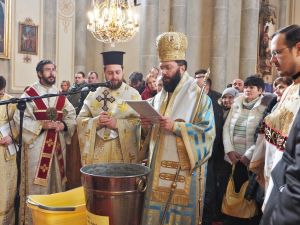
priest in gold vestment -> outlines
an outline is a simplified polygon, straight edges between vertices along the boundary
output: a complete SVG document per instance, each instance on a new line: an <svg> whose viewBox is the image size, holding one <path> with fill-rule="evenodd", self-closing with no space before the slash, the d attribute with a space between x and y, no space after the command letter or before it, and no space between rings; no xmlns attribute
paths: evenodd
<svg viewBox="0 0 300 225"><path fill-rule="evenodd" d="M64 191L65 189L66 176L65 169L66 143L70 143L76 124L76 113L74 108L65 96L36 99L31 102L26 103L27 107L24 113L23 135L23 140L21 176L21 191L20 224L31 224L31 219L29 215L28 209L25 204L26 196L32 194L49 194ZM39 96L47 94L57 94L59 91L54 84L56 80L56 66L51 60L41 60L37 65L36 70L39 80L26 90L22 97L28 97ZM18 125L20 121L19 112L17 109L13 118Z"/></svg>
<svg viewBox="0 0 300 225"><path fill-rule="evenodd" d="M157 44L160 61L160 68L162 72L163 80L163 90L154 97L152 101L153 107L160 113L161 117L158 123L152 123L149 119L141 118L141 122L144 128L149 129L149 162L152 172L149 177L142 222L143 225L163 224L174 225L196 225L202 218L202 210L205 179L206 161L210 157L212 145L215 137L215 129L213 108L211 100L206 94L201 92L195 80L186 71L185 51L187 47L187 38L183 33L169 32L160 35L157 39Z"/></svg>
<svg viewBox="0 0 300 225"><path fill-rule="evenodd" d="M135 163L143 159L143 156L139 154L140 146L140 124L138 116L135 111L131 109L129 105L124 102L124 100L140 100L141 98L138 92L133 88L123 82L123 56L124 52L114 51L109 52L103 52L104 71L105 79L110 82L111 87L100 87L94 92L90 92L84 102L84 104L77 118L78 125L77 129L81 153L82 166L94 163L103 163L110 162L115 163L120 162Z"/></svg>
<svg viewBox="0 0 300 225"><path fill-rule="evenodd" d="M10 105L0 105L0 124L1 130L7 130L10 126L13 130L9 130L10 135L0 132L0 224L7 224L11 225L15 224L14 203L16 192L16 186L17 182L16 177L17 177L16 154L16 146L12 145L9 149L8 144L12 144L12 136L17 137L17 131L13 121L12 120L16 105L8 104ZM0 100L4 101L8 100L13 97L5 93L6 79L2 76L0 76Z"/></svg>

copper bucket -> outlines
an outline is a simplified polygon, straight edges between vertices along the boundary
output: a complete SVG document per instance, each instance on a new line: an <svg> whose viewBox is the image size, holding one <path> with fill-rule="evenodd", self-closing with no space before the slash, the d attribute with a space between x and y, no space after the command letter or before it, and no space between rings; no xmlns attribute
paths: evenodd
<svg viewBox="0 0 300 225"><path fill-rule="evenodd" d="M87 220L87 224L100 225L140 225L143 208L144 198L144 193L147 187L147 176L150 172L150 168L137 164L113 163L107 164L97 164L85 166L81 168L82 178L86 200L86 206L88 211Z"/></svg>

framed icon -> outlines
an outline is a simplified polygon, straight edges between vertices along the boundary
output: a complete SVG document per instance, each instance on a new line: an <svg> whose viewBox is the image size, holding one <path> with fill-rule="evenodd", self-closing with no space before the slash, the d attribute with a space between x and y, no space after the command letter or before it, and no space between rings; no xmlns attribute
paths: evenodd
<svg viewBox="0 0 300 225"><path fill-rule="evenodd" d="M34 25L30 19L26 19L24 23L19 23L19 45L18 52L24 54L26 54L37 55L38 49L38 26Z"/></svg>

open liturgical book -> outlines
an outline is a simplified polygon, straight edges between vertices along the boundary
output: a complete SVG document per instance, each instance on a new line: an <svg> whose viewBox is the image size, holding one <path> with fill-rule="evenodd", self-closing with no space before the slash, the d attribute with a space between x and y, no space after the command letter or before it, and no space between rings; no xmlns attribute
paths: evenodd
<svg viewBox="0 0 300 225"><path fill-rule="evenodd" d="M150 105L148 101L144 100L126 100L125 102L132 108L141 116L151 120L154 123L158 123L160 118L161 118L161 115Z"/></svg>

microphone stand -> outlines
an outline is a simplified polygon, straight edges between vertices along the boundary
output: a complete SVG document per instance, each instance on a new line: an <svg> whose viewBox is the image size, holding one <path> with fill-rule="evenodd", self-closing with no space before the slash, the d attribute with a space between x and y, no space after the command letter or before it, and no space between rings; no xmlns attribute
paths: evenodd
<svg viewBox="0 0 300 225"><path fill-rule="evenodd" d="M47 94L39 96L28 97L20 98L12 98L8 100L2 101L0 101L0 105L17 104L17 108L19 111L20 120L19 131L18 146L18 150L16 154L17 174L17 181L16 194L14 203L15 213L15 224L18 225L19 223L19 217L20 199L20 195L21 173L21 169L22 153L21 155L22 147L22 139L23 127L24 113L26 109L26 104L27 102L31 102L35 99L49 98L52 97L63 96L77 94L77 93L90 91L89 89L85 90L80 90L85 87L87 86L84 86L79 89L75 91L64 92L60 93L52 94ZM99 83L96 85L101 86L103 86L107 87L108 84L109 86L109 82L105 82L107 83ZM93 85L90 86L94 87Z"/></svg>

